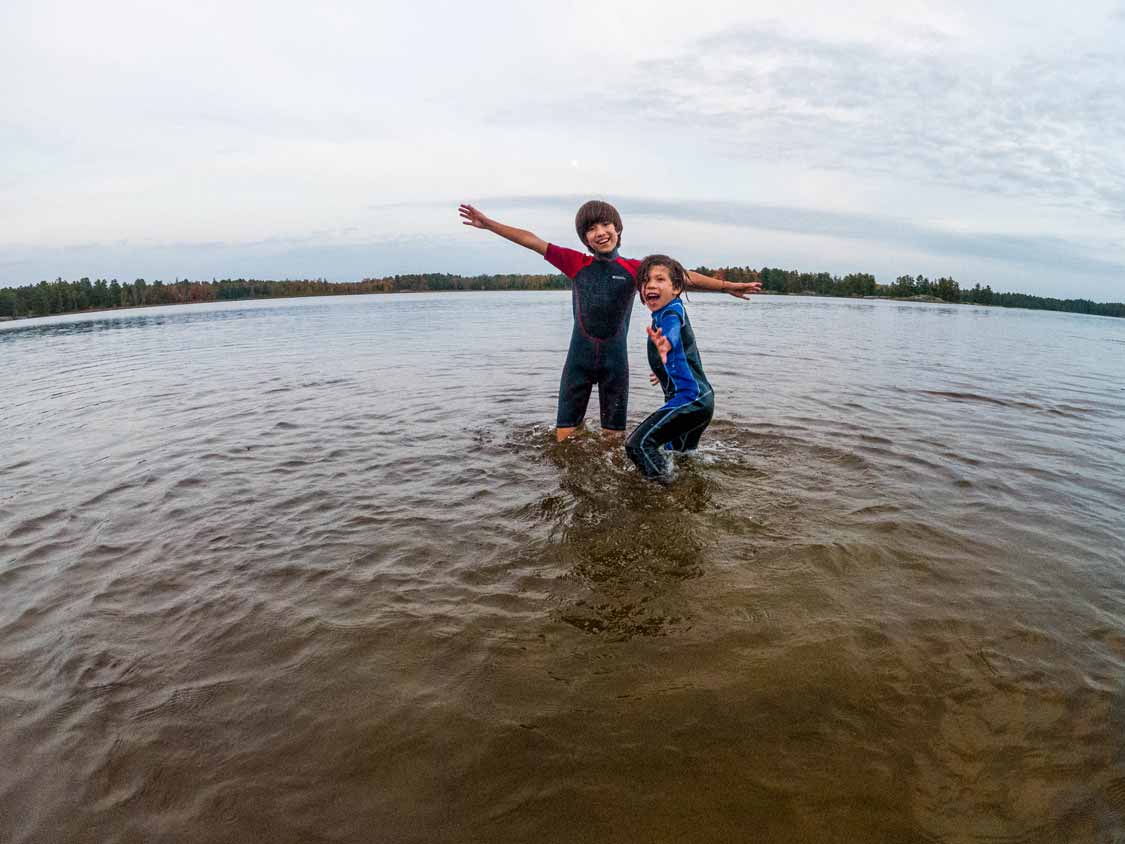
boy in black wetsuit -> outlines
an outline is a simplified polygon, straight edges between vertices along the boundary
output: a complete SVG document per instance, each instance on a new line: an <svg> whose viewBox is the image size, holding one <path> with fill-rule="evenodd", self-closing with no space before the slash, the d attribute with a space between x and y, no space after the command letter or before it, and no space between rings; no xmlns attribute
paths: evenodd
<svg viewBox="0 0 1125 844"><path fill-rule="evenodd" d="M574 328L560 384L556 436L560 442L570 436L583 421L592 387L598 385L602 433L620 436L626 428L628 391L628 363L626 341L634 291L634 278L640 261L620 257L617 252L623 227L619 213L609 202L589 201L578 210L575 223L578 236L591 255L547 243L532 232L501 224L466 203L458 208L464 224L490 231L536 252L571 279ZM698 289L721 290L740 298L760 291L760 282L734 283L686 271L685 282Z"/></svg>
<svg viewBox="0 0 1125 844"><path fill-rule="evenodd" d="M652 324L646 328L648 336L647 353L654 380L661 385L666 400L663 406L646 418L628 437L625 447L628 455L647 478L666 482L671 477L671 466L664 451L683 453L695 450L702 434L711 421L714 410L714 393L703 370L691 325L679 295L684 290L687 272L678 262L664 255L652 255L640 262L636 277L636 288L644 304L652 313Z"/></svg>

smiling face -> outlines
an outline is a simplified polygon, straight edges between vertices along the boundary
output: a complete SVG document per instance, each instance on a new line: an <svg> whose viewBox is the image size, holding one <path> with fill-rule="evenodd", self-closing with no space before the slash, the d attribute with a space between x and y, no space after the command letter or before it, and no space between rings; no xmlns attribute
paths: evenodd
<svg viewBox="0 0 1125 844"><path fill-rule="evenodd" d="M674 285L670 268L659 264L649 267L648 273L641 290L642 300L649 310L655 312L669 303L679 292Z"/></svg>
<svg viewBox="0 0 1125 844"><path fill-rule="evenodd" d="M596 252L602 254L611 252L617 247L619 240L619 233L613 223L604 221L592 224L585 230L585 238L588 246Z"/></svg>

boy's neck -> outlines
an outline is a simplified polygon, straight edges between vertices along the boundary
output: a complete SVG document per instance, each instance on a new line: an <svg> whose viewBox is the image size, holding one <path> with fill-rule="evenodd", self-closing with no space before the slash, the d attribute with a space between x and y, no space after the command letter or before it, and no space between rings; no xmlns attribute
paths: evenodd
<svg viewBox="0 0 1125 844"><path fill-rule="evenodd" d="M676 303L681 301L680 294L676 293L669 301L659 308L651 312L654 317L661 313Z"/></svg>
<svg viewBox="0 0 1125 844"><path fill-rule="evenodd" d="M595 260L608 261L612 261L618 259L618 249L615 247L614 249L608 252L593 252Z"/></svg>

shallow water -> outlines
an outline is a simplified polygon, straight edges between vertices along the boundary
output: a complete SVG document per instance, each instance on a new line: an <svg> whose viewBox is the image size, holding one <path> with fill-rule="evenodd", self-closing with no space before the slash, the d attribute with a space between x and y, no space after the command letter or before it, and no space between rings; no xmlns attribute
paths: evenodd
<svg viewBox="0 0 1125 844"><path fill-rule="evenodd" d="M744 302L698 294L688 305L717 403L716 420L669 490L642 482L621 452L591 434L559 447L551 436L557 380L570 330L569 298L559 293L479 293L348 297L163 308L4 324L0 344L0 841L605 842L630 841L1125 842L1125 321L1014 310L779 297ZM644 373L642 310L632 325L632 423L660 404Z"/></svg>

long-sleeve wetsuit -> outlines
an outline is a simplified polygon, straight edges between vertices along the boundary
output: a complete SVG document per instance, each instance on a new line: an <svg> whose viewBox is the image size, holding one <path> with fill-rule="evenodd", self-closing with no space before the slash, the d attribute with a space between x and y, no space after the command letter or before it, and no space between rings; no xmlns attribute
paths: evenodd
<svg viewBox="0 0 1125 844"><path fill-rule="evenodd" d="M583 421L593 385L598 385L602 429L624 431L627 417L628 379L627 333L635 295L634 278L640 261L618 257L616 250L608 255L592 255L549 244L544 258L572 280L572 300L574 327L560 382L557 421L559 428L577 427Z"/></svg>
<svg viewBox="0 0 1125 844"><path fill-rule="evenodd" d="M647 478L667 478L671 467L663 450L682 452L695 450L701 435L712 419L714 408L713 390L703 371L693 331L682 303L678 296L651 316L653 328L659 328L671 346L666 363L662 362L654 343L649 339L647 350L650 367L659 379L666 400L663 406L644 420L629 436L626 443L627 454Z"/></svg>

